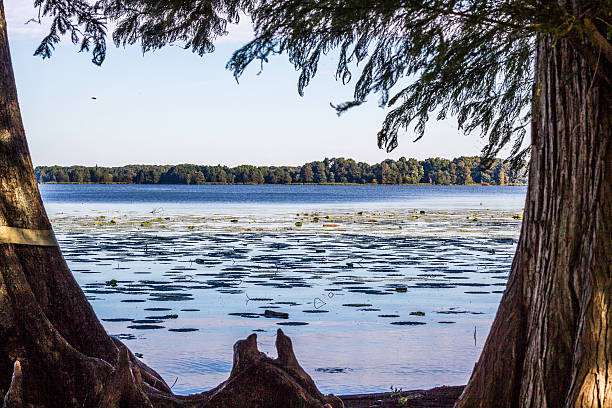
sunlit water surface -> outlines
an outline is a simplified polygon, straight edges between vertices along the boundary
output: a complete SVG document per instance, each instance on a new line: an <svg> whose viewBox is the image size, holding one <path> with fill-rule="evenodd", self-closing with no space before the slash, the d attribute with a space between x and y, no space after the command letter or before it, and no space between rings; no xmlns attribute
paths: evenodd
<svg viewBox="0 0 612 408"><path fill-rule="evenodd" d="M280 328L292 338L297 357L323 392L340 394L385 391L391 387L409 389L465 384L481 350L505 286L519 232L526 187L460 186L149 186L120 185L43 185L39 186L66 259L108 332L118 337L162 375L178 394L204 391L226 379L231 369L233 342L257 331L259 349L274 357L275 330ZM264 310L287 312L289 319L263 317Z"/></svg>

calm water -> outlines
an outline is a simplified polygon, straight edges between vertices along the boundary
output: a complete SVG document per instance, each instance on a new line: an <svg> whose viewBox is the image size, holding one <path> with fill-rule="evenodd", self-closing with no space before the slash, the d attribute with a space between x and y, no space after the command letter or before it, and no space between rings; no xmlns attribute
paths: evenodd
<svg viewBox="0 0 612 408"><path fill-rule="evenodd" d="M281 328L292 338L298 359L323 392L335 394L386 391L391 387L410 389L465 383L478 357L504 288L518 235L526 187L440 186L143 186L121 185L40 185L41 192L68 263L109 333L120 338L168 381L179 394L207 390L227 378L231 367L233 342L256 331L260 350L275 356L274 339L276 328ZM264 310L288 312L289 319L264 318Z"/></svg>
<svg viewBox="0 0 612 408"><path fill-rule="evenodd" d="M154 185L61 185L45 184L39 186L44 200L46 204L66 203L77 204L87 204L89 208L119 204L153 204L183 210L230 206L251 209L255 206L263 205L280 208L309 205L314 206L374 206L385 208L425 207L434 209L464 209L483 207L501 209L510 209L523 208L526 186L430 186L314 185Z"/></svg>

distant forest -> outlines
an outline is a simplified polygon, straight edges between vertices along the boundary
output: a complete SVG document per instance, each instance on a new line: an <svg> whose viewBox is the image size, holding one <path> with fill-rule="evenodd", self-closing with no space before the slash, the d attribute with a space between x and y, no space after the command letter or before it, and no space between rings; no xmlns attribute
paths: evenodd
<svg viewBox="0 0 612 408"><path fill-rule="evenodd" d="M480 157L460 157L453 160L438 158L432 158L420 161L403 157L396 161L389 159L373 165L349 159L335 158L316 161L299 166L263 166L241 165L236 167L218 166L204 166L188 164L172 165L129 165L120 167L48 166L40 166L35 169L36 178L39 183L114 183L137 184L315 184L351 183L360 184L427 184L450 185L485 184L502 185L527 183L524 171L511 169L510 165L497 158L488 170L480 170Z"/></svg>

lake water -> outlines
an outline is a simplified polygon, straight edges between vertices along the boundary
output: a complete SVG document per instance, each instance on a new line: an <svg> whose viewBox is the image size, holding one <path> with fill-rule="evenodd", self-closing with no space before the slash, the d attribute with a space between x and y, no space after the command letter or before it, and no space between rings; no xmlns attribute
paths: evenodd
<svg viewBox="0 0 612 408"><path fill-rule="evenodd" d="M207 390L227 378L231 367L233 342L256 331L260 350L274 356L275 329L281 328L292 338L297 358L323 392L339 394L386 391L391 387L413 389L465 384L478 357L505 286L519 232L526 187L466 186L326 186L40 185L41 193L68 263L109 333L118 337L162 375L178 394ZM287 312L289 319L265 318L264 310Z"/></svg>

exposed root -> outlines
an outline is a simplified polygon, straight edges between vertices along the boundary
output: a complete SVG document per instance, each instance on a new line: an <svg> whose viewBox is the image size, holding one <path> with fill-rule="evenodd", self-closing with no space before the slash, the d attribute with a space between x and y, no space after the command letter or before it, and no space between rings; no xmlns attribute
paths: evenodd
<svg viewBox="0 0 612 408"><path fill-rule="evenodd" d="M342 401L333 395L325 396L317 389L313 380L300 366L295 356L290 339L279 329L277 333L276 345L278 354L278 359L272 359L257 350L256 334L250 335L247 339L238 341L234 347L234 364L229 378L215 389L211 391L207 407L238 407L242 406L257 407L306 407L319 408L327 405L331 408L338 408L343 407Z"/></svg>
<svg viewBox="0 0 612 408"><path fill-rule="evenodd" d="M101 399L103 407L115 407L152 408L153 406L143 390L143 383L140 371L130 360L127 347L123 347L120 351L118 363L109 381L105 384L104 393Z"/></svg>
<svg viewBox="0 0 612 408"><path fill-rule="evenodd" d="M301 367L296 358L289 338L279 328L276 342L278 354L278 359L271 359L257 349L257 338L254 333L243 340L237 341L234 346L233 366L229 378L214 389L200 394L188 396L177 396L160 392L145 385L145 391L155 407L190 407L225 408L240 407L263 408L295 407L306 408L340 408L344 406L341 400L333 395L325 396L317 389L315 383Z"/></svg>
<svg viewBox="0 0 612 408"><path fill-rule="evenodd" d="M128 347L118 339L112 336L113 341L119 350L125 349L128 353L130 362L132 363L132 370L137 370L143 381L157 391L168 393L172 393L170 386L164 381L160 375L136 357Z"/></svg>
<svg viewBox="0 0 612 408"><path fill-rule="evenodd" d="M3 408L18 408L23 406L23 375L20 361L16 360L14 364L14 370L12 378L10 387L4 399L3 404Z"/></svg>

